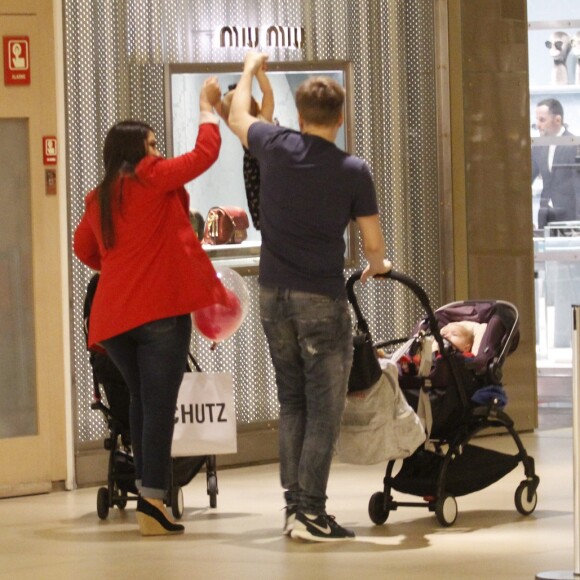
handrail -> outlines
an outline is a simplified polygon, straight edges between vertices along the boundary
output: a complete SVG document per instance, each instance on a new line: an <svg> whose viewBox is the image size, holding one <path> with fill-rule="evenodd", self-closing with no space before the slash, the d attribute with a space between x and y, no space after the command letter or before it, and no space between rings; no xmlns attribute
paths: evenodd
<svg viewBox="0 0 580 580"><path fill-rule="evenodd" d="M440 351L443 352L444 348L443 338L440 333L436 317L425 290L414 280L405 274L392 270L385 274L379 274L373 277L379 279L391 279L404 285L410 289L419 300L426 312L430 328L433 335L439 346ZM359 281L362 275L362 270L357 270L347 280L346 287L348 299L352 306L357 319L357 326L362 332L369 333L368 325L360 309L356 295L354 291L354 284Z"/></svg>

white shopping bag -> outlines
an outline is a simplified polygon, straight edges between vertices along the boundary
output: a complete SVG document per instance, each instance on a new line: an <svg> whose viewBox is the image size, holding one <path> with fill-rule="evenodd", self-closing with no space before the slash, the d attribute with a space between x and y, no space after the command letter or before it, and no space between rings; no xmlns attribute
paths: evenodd
<svg viewBox="0 0 580 580"><path fill-rule="evenodd" d="M172 457L210 455L237 452L237 429L232 374L225 372L214 373L198 372L186 372L179 393L176 409L172 453Z"/></svg>

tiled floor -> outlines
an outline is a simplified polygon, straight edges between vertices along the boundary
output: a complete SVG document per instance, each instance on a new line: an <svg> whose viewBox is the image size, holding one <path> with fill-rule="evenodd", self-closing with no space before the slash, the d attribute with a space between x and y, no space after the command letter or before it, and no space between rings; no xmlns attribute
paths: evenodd
<svg viewBox="0 0 580 580"><path fill-rule="evenodd" d="M371 493L381 490L384 465L360 467L336 463L331 474L328 508L341 524L353 527L357 534L356 541L334 544L309 544L294 541L280 535L283 516L277 464L218 471L220 492L216 509L209 509L203 473L185 487L185 535L166 538L142 538L137 530L133 503L122 512L114 508L105 522L96 516L96 488L47 495L0 500L0 579L70 579L137 578L170 580L191 579L331 579L335 580L412 579L533 579L538 572L573 569L572 428L542 430L522 436L525 446L536 461L540 481L538 507L532 515L525 518L514 509L514 491L524 475L521 465L493 486L458 499L459 515L454 527L441 528L433 514L424 509L402 507L392 513L384 526L373 526L366 511ZM512 452L512 438L493 436L480 439L483 445Z"/></svg>

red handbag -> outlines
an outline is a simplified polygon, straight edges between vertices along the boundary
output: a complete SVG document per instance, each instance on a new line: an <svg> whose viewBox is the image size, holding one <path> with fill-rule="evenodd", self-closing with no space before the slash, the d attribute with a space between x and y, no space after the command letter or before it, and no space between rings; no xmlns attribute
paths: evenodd
<svg viewBox="0 0 580 580"><path fill-rule="evenodd" d="M218 206L210 208L206 220L204 232L203 242L211 245L228 244L239 244L247 238L247 230L249 226L248 216L246 212L243 208L235 206Z"/></svg>

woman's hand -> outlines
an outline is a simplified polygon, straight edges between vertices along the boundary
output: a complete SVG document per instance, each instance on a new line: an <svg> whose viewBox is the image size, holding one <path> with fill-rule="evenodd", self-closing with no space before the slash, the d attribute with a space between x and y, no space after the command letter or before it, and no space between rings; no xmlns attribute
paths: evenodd
<svg viewBox="0 0 580 580"><path fill-rule="evenodd" d="M246 54L244 64L244 72L248 72L255 76L261 68L265 73L266 67L266 63L268 56L266 53L250 52Z"/></svg>
<svg viewBox="0 0 580 580"><path fill-rule="evenodd" d="M221 92L217 77L211 76L205 80L202 86L200 94L200 110L211 112L214 107L221 101Z"/></svg>

